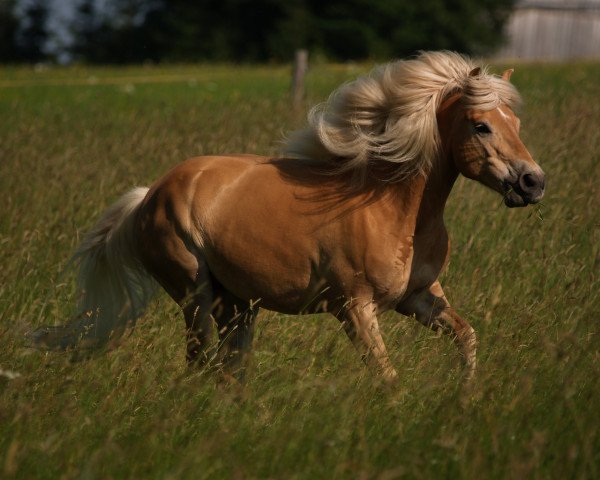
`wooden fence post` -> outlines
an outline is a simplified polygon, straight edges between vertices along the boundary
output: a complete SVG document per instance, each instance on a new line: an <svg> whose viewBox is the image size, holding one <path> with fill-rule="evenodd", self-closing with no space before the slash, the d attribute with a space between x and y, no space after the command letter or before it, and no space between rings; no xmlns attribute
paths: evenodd
<svg viewBox="0 0 600 480"><path fill-rule="evenodd" d="M304 49L300 49L295 52L291 92L292 104L295 109L299 108L302 104L304 96L304 79L308 66L308 51Z"/></svg>

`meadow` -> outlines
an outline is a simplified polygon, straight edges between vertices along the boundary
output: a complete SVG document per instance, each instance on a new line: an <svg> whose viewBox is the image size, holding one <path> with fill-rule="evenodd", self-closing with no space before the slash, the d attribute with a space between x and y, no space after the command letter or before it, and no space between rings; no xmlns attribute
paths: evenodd
<svg viewBox="0 0 600 480"><path fill-rule="evenodd" d="M523 139L546 172L548 187L542 206L508 210L498 195L461 177L449 200L446 217L454 249L442 283L452 304L477 330L479 369L474 384L468 391L462 387L459 360L452 342L417 325L414 319L389 314L380 321L391 357L401 376L398 385L387 390L366 370L336 321L328 316L287 316L264 311L260 314L247 383L243 392L219 388L209 373L187 371L184 359L184 324L175 304L162 291L133 331L122 338L118 346L78 362L69 354L40 352L27 348L24 334L39 325L63 323L74 312L74 273L63 268L79 239L108 205L134 185L148 185L174 164L194 155L243 152L275 155L284 132L302 126L308 106L324 99L337 85L369 69L367 65L314 65L308 74L306 108L294 112L289 103L290 67L216 65L110 68L0 68L0 378L0 478L165 478L304 479L354 478L389 480L397 478L598 478L600 474L600 133L600 64L565 65L517 65L513 80L526 100L521 114Z"/></svg>

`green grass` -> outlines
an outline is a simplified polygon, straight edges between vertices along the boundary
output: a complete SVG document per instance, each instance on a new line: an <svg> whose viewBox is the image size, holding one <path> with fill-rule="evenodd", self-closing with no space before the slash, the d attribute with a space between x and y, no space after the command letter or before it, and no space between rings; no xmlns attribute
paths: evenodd
<svg viewBox="0 0 600 480"><path fill-rule="evenodd" d="M0 306L0 369L21 374L12 380L0 373L0 477L5 478L510 478L598 478L600 474L600 89L598 64L520 66L513 77L524 98L522 136L548 175L548 188L543 207L507 210L498 195L462 178L451 196L446 216L453 243L453 256L442 282L453 305L475 328L479 336L479 372L472 391L463 391L455 346L403 317L388 314L382 320L385 340L402 379L397 387L386 391L364 368L334 319L325 316L294 317L262 312L244 395L217 388L213 378L185 371L183 324L175 305L162 293L135 329L117 348L73 364L67 355L25 349L23 333L41 324L60 323L69 317L74 299L73 273L60 274L80 236L109 204L133 185L148 185L169 167L192 155L230 152L275 153L283 132L302 125L305 112L292 112L288 103L289 69L278 67L193 66L34 70L3 68L0 86ZM309 104L323 100L334 87L367 68L318 65L308 77Z"/></svg>

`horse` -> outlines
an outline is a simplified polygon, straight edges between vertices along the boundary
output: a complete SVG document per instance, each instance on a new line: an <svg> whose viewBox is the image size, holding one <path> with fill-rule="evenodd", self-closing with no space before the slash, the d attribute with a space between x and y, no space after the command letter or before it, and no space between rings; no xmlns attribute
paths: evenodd
<svg viewBox="0 0 600 480"><path fill-rule="evenodd" d="M510 80L513 69L496 76L467 57L451 52L423 52L415 57L386 64L337 89L326 102L310 111L307 126L286 138L281 157L268 157L243 154L195 157L177 165L148 188L134 188L108 209L79 245L72 259L79 264L78 286L83 293L77 309L81 314L66 325L40 328L31 335L37 346L55 349L93 349L105 344L134 324L159 286L181 307L186 327L186 358L189 365L217 365L222 373L236 379L243 378L252 341L255 321L260 308L288 314L329 313L336 317L366 364L391 383L398 377L391 363L378 325L378 315L393 310L450 336L457 344L467 378L473 377L476 365L476 335L471 325L453 310L438 278L448 262L450 244L443 217L446 201L459 173L501 194L507 207L520 207L539 202L545 190L545 175L519 137L520 122L515 113L521 98Z"/></svg>

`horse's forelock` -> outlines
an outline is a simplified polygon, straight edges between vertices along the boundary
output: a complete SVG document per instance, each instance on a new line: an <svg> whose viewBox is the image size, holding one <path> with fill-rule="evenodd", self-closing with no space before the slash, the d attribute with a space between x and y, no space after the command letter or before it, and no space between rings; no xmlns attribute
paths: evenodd
<svg viewBox="0 0 600 480"><path fill-rule="evenodd" d="M490 75L486 74L466 78L463 88L461 100L465 108L483 110L491 110L503 104L507 105L513 110L519 107L521 103L521 99L519 94L515 87L509 82L497 76Z"/></svg>

